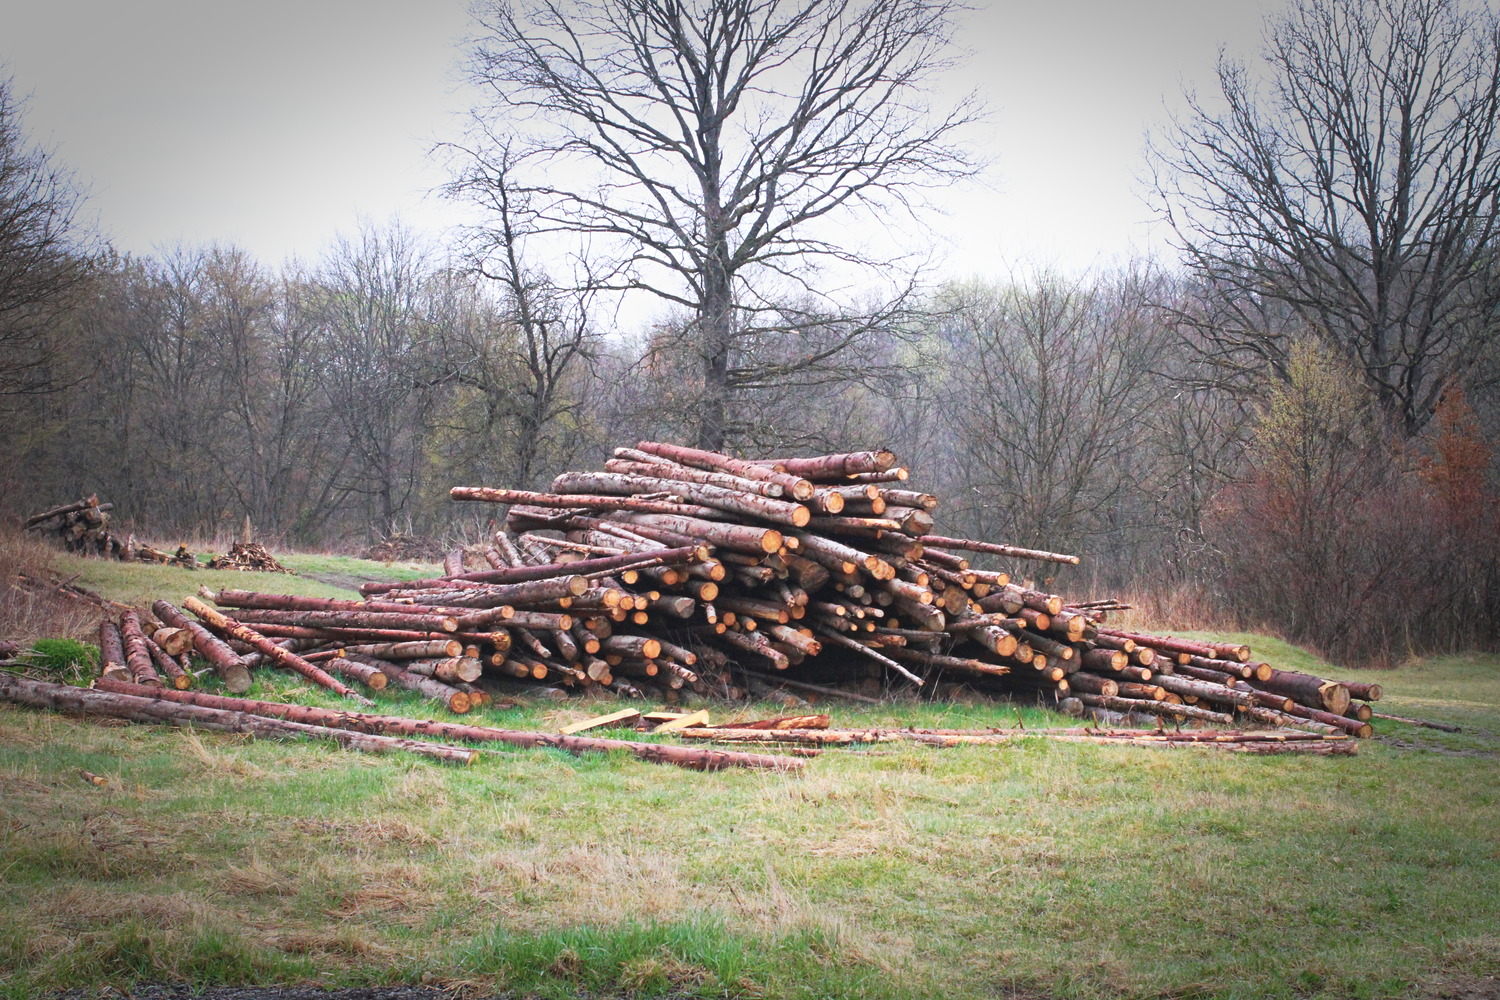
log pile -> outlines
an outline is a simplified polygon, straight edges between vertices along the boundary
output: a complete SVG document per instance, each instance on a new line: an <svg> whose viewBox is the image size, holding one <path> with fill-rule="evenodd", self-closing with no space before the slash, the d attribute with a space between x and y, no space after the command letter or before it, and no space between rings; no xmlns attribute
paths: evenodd
<svg viewBox="0 0 1500 1000"><path fill-rule="evenodd" d="M47 510L29 517L24 523L24 528L55 540L71 553L127 561L140 561L193 569L198 569L196 558L185 546L180 545L175 552L167 552L136 541L133 535L121 536L110 528L111 503L101 503L95 494L84 499Z"/></svg>
<svg viewBox="0 0 1500 1000"><path fill-rule="evenodd" d="M247 655L284 659L232 632L241 627L296 659L353 682L374 678L424 693L459 713L499 691L527 688L556 698L584 692L674 704L689 695L722 699L827 693L874 699L898 689L944 693L953 685L996 696L1042 700L1105 720L1142 715L1172 723L1247 723L1367 734L1360 719L1347 720L1350 687L1250 664L1248 649L1123 632L1104 624L1115 602L1080 604L1017 584L1003 571L975 568L973 556L1076 564L1078 557L934 533L935 498L906 487L907 474L885 450L791 459L750 460L654 442L617 450L602 471L564 473L543 493L484 487L454 487L455 500L508 505L505 527L485 545L450 553L440 577L366 585L358 602L225 590L210 595L219 609L190 609Z"/></svg>
<svg viewBox="0 0 1500 1000"><path fill-rule="evenodd" d="M247 689L249 669L263 662L292 670L340 695L359 700L390 685L419 692L458 713L518 690L562 699L580 693L675 704L690 696L725 700L775 698L791 705L818 694L873 700L904 690L940 697L958 690L1046 703L1106 723L1253 725L1363 736L1379 689L1275 670L1241 646L1121 631L1107 623L1115 601L1078 603L1013 582L1007 571L976 568L971 558L1076 563L1074 556L934 533L937 499L906 487L907 473L886 450L788 459L749 460L656 442L617 449L602 471L564 473L543 493L484 487L454 487L454 500L508 505L505 526L484 545L450 553L440 577L365 585L360 602L235 590L205 592L216 608L190 597L180 609L160 601L153 610L174 646L146 627L143 645L122 619L119 642L103 635L107 675L146 685L179 679L152 649L153 641L170 658L195 649L233 692Z"/></svg>

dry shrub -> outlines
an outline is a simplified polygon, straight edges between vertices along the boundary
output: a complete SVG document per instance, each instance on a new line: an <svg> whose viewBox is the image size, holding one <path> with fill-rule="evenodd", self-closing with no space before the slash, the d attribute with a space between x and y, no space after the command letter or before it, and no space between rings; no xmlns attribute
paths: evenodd
<svg viewBox="0 0 1500 1000"><path fill-rule="evenodd" d="M56 551L10 522L0 522L0 637L29 643L40 638L60 637L90 640L96 632L103 611L82 601L65 597L50 588L35 589L18 584L18 575L48 582L56 577L51 567Z"/></svg>
<svg viewBox="0 0 1500 1000"><path fill-rule="evenodd" d="M1410 655L1494 646L1500 617L1500 546L1496 543L1500 505L1485 483L1490 453L1460 392L1449 392L1427 439L1409 443L1391 434L1351 368L1309 347L1294 350L1287 382L1273 389L1251 446L1252 469L1245 479L1217 494L1207 529L1219 553L1218 601L1245 620L1263 624L1343 664L1390 665Z"/></svg>

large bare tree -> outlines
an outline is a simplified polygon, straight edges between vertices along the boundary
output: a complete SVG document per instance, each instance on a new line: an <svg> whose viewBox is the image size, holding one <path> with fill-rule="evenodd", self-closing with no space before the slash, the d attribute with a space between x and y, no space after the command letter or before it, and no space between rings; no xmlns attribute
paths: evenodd
<svg viewBox="0 0 1500 1000"><path fill-rule="evenodd" d="M1187 262L1201 282L1200 307L1182 312L1197 328L1193 339L1222 371L1273 370L1285 377L1290 342L1308 334L1323 340L1355 363L1389 415L1410 434L1426 424L1446 380L1474 366L1497 329L1492 319L1500 305L1500 216L1500 40L1494 15L1461 0L1302 0L1269 24L1261 74L1221 57L1218 76L1223 105L1194 99L1174 134L1156 145L1157 190Z"/></svg>
<svg viewBox="0 0 1500 1000"><path fill-rule="evenodd" d="M848 235L849 210L911 208L914 190L970 171L955 134L973 113L966 101L933 114L923 89L945 65L957 0L534 0L521 6L501 0L480 0L476 12L484 33L473 48L471 75L492 97L476 114L476 138L468 144L481 173L497 137L525 131L533 142L524 158L529 178L516 187L533 205L539 227L622 247L623 271L610 287L647 290L688 313L702 375L697 443L721 448L734 430L733 397L765 374L743 344L763 345L772 332L798 336L804 326L827 331L831 315L842 317L841 337L806 338L807 350L777 352L773 364L785 377L822 366L865 332L889 326L905 305L900 285L859 321L846 301L835 306L820 265L849 273L872 260Z"/></svg>

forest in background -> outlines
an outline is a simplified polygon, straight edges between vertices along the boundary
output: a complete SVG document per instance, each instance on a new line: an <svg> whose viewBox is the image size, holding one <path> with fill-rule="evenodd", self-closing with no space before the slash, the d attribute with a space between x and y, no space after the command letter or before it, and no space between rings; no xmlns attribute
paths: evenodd
<svg viewBox="0 0 1500 1000"><path fill-rule="evenodd" d="M491 6L472 72L501 94L486 130L455 144L455 196L473 201L480 223L444 238L373 223L334 240L321 260L275 268L227 245L175 248L150 257L123 256L73 222L82 197L54 156L26 140L20 101L0 87L0 502L12 517L96 492L142 537L199 544L236 535L248 517L259 539L288 547L356 549L399 532L449 543L480 537L492 513L448 500L453 485L541 486L564 469L597 467L614 448L645 438L721 446L734 452L801 454L888 446L913 470L912 484L939 497L946 532L1086 555L1058 588L1179 600L1279 632L1344 660L1396 661L1409 652L1492 646L1500 639L1500 489L1493 445L1500 427L1500 216L1500 49L1490 11L1443 0L1365 2L1335 7L1308 1L1273 22L1261 77L1227 61L1220 70L1225 111L1199 106L1153 152L1159 203L1178 235L1179 257L1077 276L1019 269L1006 281L929 277L919 282L825 242L822 201L857 167L872 180L840 195L876 207L908 182L963 173L946 128L915 116L851 129L837 158L804 169L814 192L758 237L746 221L792 174L707 193L702 163L724 159L707 146L682 152L699 187L672 190L697 223L596 202L527 174L527 155L575 148L619 125L585 116L529 153L481 140L522 101L549 98L537 67L555 56L504 4ZM892 18L894 48L871 57L919 78L944 43L942 18L911 21L913 5L875 0L838 10ZM889 289L839 301L821 285L820 254L879 273ZM713 50L712 17L689 39L678 22L614 25L601 2L594 33L659 30L663 51ZM625 286L659 291L662 320L642 330L618 329L611 294ZM1366 63L1315 74L1328 37L1363 37ZM574 254L563 276L555 248L606 236L635 247L615 256ZM902 178L870 153L901 139ZM1332 78L1322 93L1275 82ZM652 183L666 185L674 165L653 162ZM858 99L858 64L840 78ZM794 9L810 18L830 5L810 1ZM724 200L745 189L743 213ZM1394 147L1384 124L1404 123ZM1466 68L1433 78L1433 64Z"/></svg>

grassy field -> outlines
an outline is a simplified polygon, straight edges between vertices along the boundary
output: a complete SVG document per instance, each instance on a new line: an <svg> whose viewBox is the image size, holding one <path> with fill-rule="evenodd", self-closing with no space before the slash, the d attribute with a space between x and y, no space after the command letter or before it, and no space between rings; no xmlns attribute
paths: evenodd
<svg viewBox="0 0 1500 1000"><path fill-rule="evenodd" d="M1500 659L1446 656L1382 674L1337 674L1382 682L1388 711L1461 723L1459 735L1384 723L1354 758L1265 757L1026 741L1012 746L827 752L797 775L686 772L628 758L488 749L471 769L321 747L86 722L0 707L0 990L9 995L148 982L372 984L423 981L551 996L626 995L785 997L1330 997L1437 996L1500 971ZM1011 706L900 703L834 709L836 724L1014 725ZM539 703L467 717L507 726L550 729L605 707ZM1304 652L1255 635L1256 653L1288 667L1330 671ZM322 692L260 674L254 693L329 705ZM226 573L246 589L297 589L306 579ZM179 571L161 597L192 592L209 574ZM393 712L434 714L407 694L381 696ZM82 781L81 768L110 778L103 788ZM1060 721L1028 709L1030 727ZM323 567L355 576L365 567Z"/></svg>

